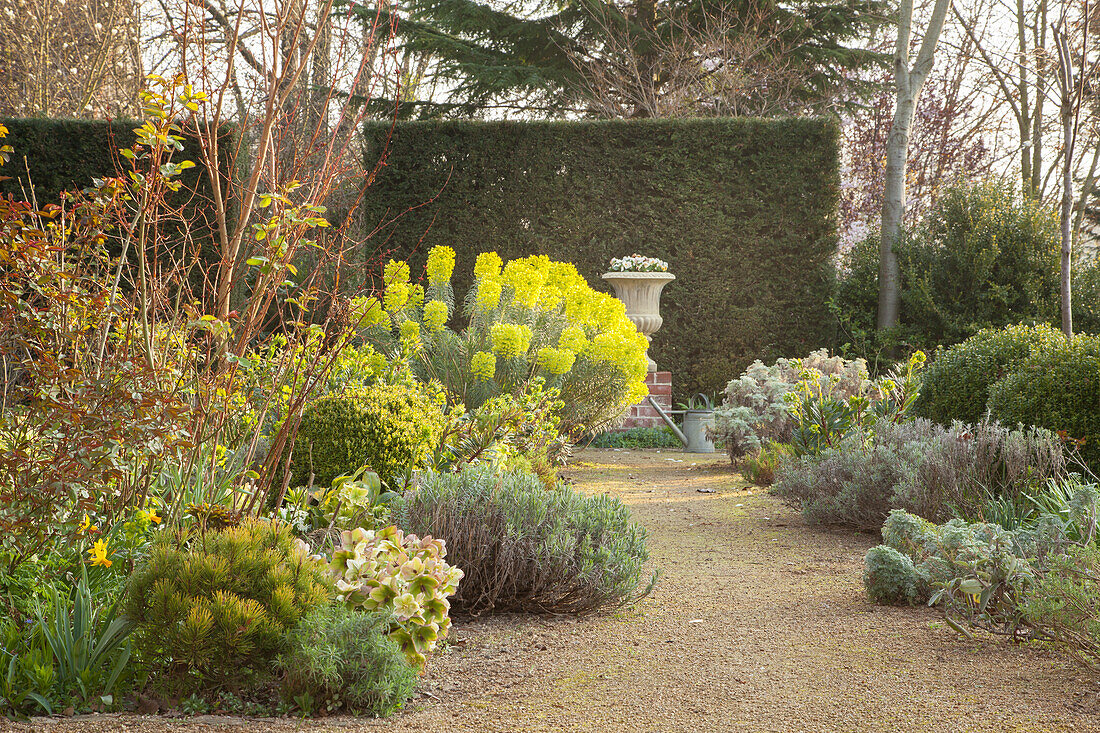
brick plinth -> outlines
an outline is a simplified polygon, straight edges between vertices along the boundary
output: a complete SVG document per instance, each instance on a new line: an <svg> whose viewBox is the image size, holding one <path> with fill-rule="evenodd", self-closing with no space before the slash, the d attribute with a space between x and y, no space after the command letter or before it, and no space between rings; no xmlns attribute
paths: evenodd
<svg viewBox="0 0 1100 733"><path fill-rule="evenodd" d="M652 397L666 412L672 409L672 389L671 372L665 371L647 373L646 384ZM665 425L664 421L646 399L642 402L632 407L622 426L623 429L638 427L649 428L657 428Z"/></svg>

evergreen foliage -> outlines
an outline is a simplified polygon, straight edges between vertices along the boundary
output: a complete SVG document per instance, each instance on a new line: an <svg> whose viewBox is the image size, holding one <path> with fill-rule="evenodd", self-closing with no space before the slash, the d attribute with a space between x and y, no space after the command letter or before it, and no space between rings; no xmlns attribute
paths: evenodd
<svg viewBox="0 0 1100 733"><path fill-rule="evenodd" d="M724 63L745 62L734 49L763 45L751 62L781 67L794 89L743 89L751 109L754 97L791 94L787 114L797 109L823 111L858 84L853 72L882 62L880 55L855 46L884 18L883 3L872 0L802 0L784 4L751 0L672 0L640 2L546 0L526 5L493 3L475 0L414 0L400 19L397 30L406 51L432 60L422 84L447 90L445 100L407 100L398 110L404 117L477 116L491 108L520 109L529 114L594 113L585 93L592 70L622 62L642 72L641 77L601 78L612 83L606 91L611 97L627 100L623 110L632 117L646 114L629 103L637 85L657 96L676 84L676 63L701 64L703 57L717 54ZM365 6L357 10L367 24L375 19L375 8ZM709 106L703 98L693 105L696 114L705 114ZM762 108L769 107L765 98L755 101ZM709 41L720 48L699 48Z"/></svg>
<svg viewBox="0 0 1100 733"><path fill-rule="evenodd" d="M19 200L27 199L35 201L39 207L61 203L61 195L67 191L80 191L93 185L93 180L124 175L129 168L118 155L119 150L132 147L136 141L135 129L143 123L132 120L112 120L44 119L0 119L9 131L4 141L14 149L11 163L4 169L9 178L0 177L0 195L9 194ZM202 260L211 265L217 260L212 223L212 193L201 156L192 137L184 130L185 149L175 160L189 160L196 165L183 171L176 179L182 184L179 192L169 194L169 205L182 207L180 219L165 218L159 225L176 253L179 246L200 248ZM222 171L229 167L237 138L235 129L226 126L220 148ZM163 252L164 263L172 262L172 254ZM197 272L191 274L197 286L202 275Z"/></svg>
<svg viewBox="0 0 1100 733"><path fill-rule="evenodd" d="M273 660L284 646L284 634L313 609L328 601L328 587L323 566L307 557L308 549L292 535L288 525L251 519L239 526L195 536L183 543L174 538L161 539L130 579L125 600L125 614L137 627L135 646L143 663L164 676L160 678L181 693L208 687L236 687L268 673Z"/></svg>
<svg viewBox="0 0 1100 733"><path fill-rule="evenodd" d="M374 241L384 241L418 273L431 246L442 244L456 249L455 292L469 291L476 254L492 246L505 261L537 253L574 264L594 288L610 290L600 278L611 258L637 251L666 260L677 278L662 294L663 327L654 338L650 354L662 368L676 367L674 387L679 395L716 392L754 360L808 352L827 340L824 309L835 247L838 192L837 131L833 123L821 120L708 119L537 123L414 122L397 124L390 139L390 124L369 126L367 160L376 160L386 145L386 165L360 208L363 225L370 230L382 225Z"/></svg>
<svg viewBox="0 0 1100 733"><path fill-rule="evenodd" d="M284 697L289 701L311 701L317 707L344 708L353 713L386 716L398 710L415 690L417 670L408 664L398 644L388 636L390 620L385 613L353 611L342 604L330 604L319 608L288 634L286 652L278 658L278 666L284 673L282 684Z"/></svg>
<svg viewBox="0 0 1100 733"><path fill-rule="evenodd" d="M321 398L310 404L304 412L296 438L292 466L294 486L307 485L312 472L315 486L328 486L337 476L354 474L362 466L369 466L387 487L393 488L413 469L418 467L433 447L443 420L442 408L420 388L403 384L390 385L378 383L371 386Z"/></svg>
<svg viewBox="0 0 1100 733"><path fill-rule="evenodd" d="M1001 329L985 329L961 343L939 352L925 373L914 409L917 414L943 424L949 424L953 421L977 422L986 414L990 388L1002 376L1010 372L1038 346L1053 346L1064 338L1060 332L1047 325L1031 326L1019 325Z"/></svg>
<svg viewBox="0 0 1100 733"><path fill-rule="evenodd" d="M1057 212L1037 201L1021 196L1007 180L990 179L945 190L928 217L895 246L899 258L901 307L898 326L885 335L875 332L878 291L879 242L877 233L858 243L841 258L832 307L845 333L841 337L865 355L874 347L901 343L930 352L938 346L953 346L985 328L1002 328L1012 324L1059 323L1060 248ZM1096 334L1100 328L1100 264L1074 264L1074 330ZM959 419L974 420L979 416L967 414Z"/></svg>

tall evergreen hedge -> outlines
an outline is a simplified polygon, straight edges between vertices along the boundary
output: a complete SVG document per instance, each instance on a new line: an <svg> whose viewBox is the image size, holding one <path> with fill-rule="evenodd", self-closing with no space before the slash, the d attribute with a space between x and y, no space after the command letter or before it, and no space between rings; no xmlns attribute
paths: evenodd
<svg viewBox="0 0 1100 733"><path fill-rule="evenodd" d="M0 118L9 131L3 142L14 149L11 160L0 172L10 180L0 181L0 194L12 194L20 197L31 192L31 186L39 204L57 203L60 192L80 190L91 185L93 179L116 175L124 171L126 167L116 167L118 150L132 146L135 140L134 130L142 124L133 120L95 120L42 118L24 119ZM196 143L186 142L181 158L191 160L197 164L180 177L187 189L203 191L206 180ZM231 146L223 143L221 150L227 162ZM233 129L226 127L225 134L232 135Z"/></svg>
<svg viewBox="0 0 1100 733"><path fill-rule="evenodd" d="M1 172L11 180L0 181L0 193L22 197L25 192L29 197L32 183L35 197L40 205L58 203L59 193L68 190L78 190L92 185L92 179L115 175L115 151L133 144L135 137L133 129L141 123L125 120L111 121L42 118L38 119L0 119L10 132L3 141L15 149L11 160Z"/></svg>
<svg viewBox="0 0 1100 733"><path fill-rule="evenodd" d="M637 253L666 259L677 279L666 288L662 302L663 326L654 339L652 353L660 368L672 370L677 395L717 391L753 360L805 354L826 341L830 262L836 246L836 215L839 185L837 128L832 122L818 119L702 119L557 122L420 122L373 124L366 128L368 166L385 154L385 163L360 208L366 228L381 227L372 241L388 255L411 258L415 273L432 245L448 244L458 252L456 283L461 294L470 281L475 253L491 248L507 259L535 253L573 262L596 288L609 289L600 278L611 258Z"/></svg>
<svg viewBox="0 0 1100 733"><path fill-rule="evenodd" d="M30 119L0 119L9 131L2 143L13 147L12 159L0 171L0 176L7 176L8 180L0 180L0 195L11 194L19 199L32 194L40 206L59 202L63 191L78 191L93 185L93 179L119 175L126 171L116 151L133 146L136 138L134 131L142 123L132 120L93 120L34 118ZM219 258L214 246L212 199L209 183L196 142L188 141L185 133L184 151L175 159L192 161L197 165L184 171L180 177L182 187L173 201L185 202L188 234L201 248L201 259L210 267ZM234 128L226 126L219 151L222 156L222 170L227 170L232 157ZM173 237L172 228L184 226L179 222L165 222L162 229L170 240L182 240L182 234ZM196 285L202 282L202 273L191 272Z"/></svg>

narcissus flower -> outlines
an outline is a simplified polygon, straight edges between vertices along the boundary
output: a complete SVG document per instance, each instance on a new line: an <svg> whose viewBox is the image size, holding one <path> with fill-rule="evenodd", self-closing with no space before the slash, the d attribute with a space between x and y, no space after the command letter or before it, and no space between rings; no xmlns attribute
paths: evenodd
<svg viewBox="0 0 1100 733"><path fill-rule="evenodd" d="M87 550L90 557L88 563L94 566L100 566L108 568L113 564L107 557L107 544L106 540L100 539L93 544L93 547Z"/></svg>

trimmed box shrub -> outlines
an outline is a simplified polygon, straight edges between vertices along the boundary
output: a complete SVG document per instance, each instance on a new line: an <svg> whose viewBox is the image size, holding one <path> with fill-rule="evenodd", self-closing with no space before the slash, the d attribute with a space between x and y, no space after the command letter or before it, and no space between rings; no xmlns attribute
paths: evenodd
<svg viewBox="0 0 1100 733"><path fill-rule="evenodd" d="M1036 348L1009 373L990 388L988 406L993 417L1009 424L1020 423L1039 426L1064 435L1068 439L1079 442L1082 458L1093 467L1100 467L1100 336L1077 335L1071 340L1061 338L1053 344Z"/></svg>
<svg viewBox="0 0 1100 733"><path fill-rule="evenodd" d="M637 252L666 260L677 279L667 287L662 299L663 327L654 339L651 355L660 364L676 367L676 394L715 393L758 357L769 363L781 356L809 352L828 340L825 308L834 251L839 180L836 125L823 119L703 119L558 122L420 122L368 124L366 160L372 168L385 150L385 165L360 208L360 221L368 232L378 227L379 254L407 259L417 273L433 244L449 245L457 251L456 293L469 289L476 252L492 247L506 260L537 254L572 263L595 288L610 290L600 278L611 258Z"/></svg>
<svg viewBox="0 0 1100 733"><path fill-rule="evenodd" d="M943 424L958 420L965 422L978 422L986 413L990 389L995 382L1015 369L1038 346L1051 346L1065 340L1062 333L1048 325L1029 326L1016 325L1001 329L985 329L961 343L939 352L925 372L918 397L913 407L916 414Z"/></svg>
<svg viewBox="0 0 1100 733"><path fill-rule="evenodd" d="M325 396L311 403L304 412L296 438L292 463L293 485L307 485L312 471L315 486L329 486L337 476L354 474L360 467L367 466L379 476L383 484L390 489L425 460L433 447L444 419L441 406L426 395L425 390L402 384L390 385L380 383L342 394Z"/></svg>

